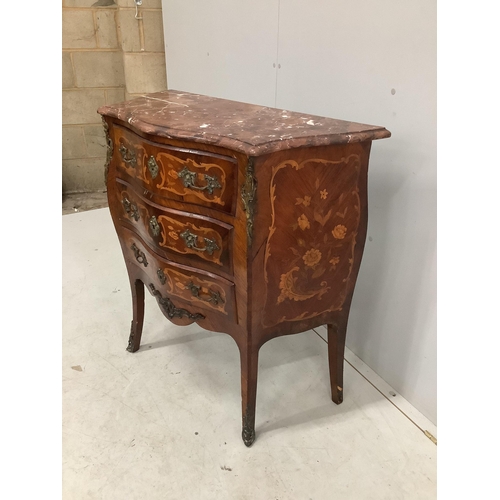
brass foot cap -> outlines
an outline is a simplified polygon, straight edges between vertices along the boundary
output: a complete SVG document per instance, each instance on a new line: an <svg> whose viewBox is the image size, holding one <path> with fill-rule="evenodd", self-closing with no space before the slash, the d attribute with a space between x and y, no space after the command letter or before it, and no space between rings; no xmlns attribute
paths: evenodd
<svg viewBox="0 0 500 500"><path fill-rule="evenodd" d="M249 447L254 443L255 439L255 432L254 430L244 429L242 433L242 437L244 444L248 447Z"/></svg>

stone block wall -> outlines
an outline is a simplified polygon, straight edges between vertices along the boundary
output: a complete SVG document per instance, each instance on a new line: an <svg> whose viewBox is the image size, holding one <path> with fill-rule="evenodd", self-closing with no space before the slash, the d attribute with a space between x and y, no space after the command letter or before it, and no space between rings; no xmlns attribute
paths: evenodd
<svg viewBox="0 0 500 500"><path fill-rule="evenodd" d="M62 35L62 99L63 121L62 142L63 156L62 173L63 193L104 191L105 187L103 173L106 150L102 122L96 111L100 106L134 98L145 93L160 91L167 89L161 5L161 0L144 0L136 18L135 0L63 0Z"/></svg>

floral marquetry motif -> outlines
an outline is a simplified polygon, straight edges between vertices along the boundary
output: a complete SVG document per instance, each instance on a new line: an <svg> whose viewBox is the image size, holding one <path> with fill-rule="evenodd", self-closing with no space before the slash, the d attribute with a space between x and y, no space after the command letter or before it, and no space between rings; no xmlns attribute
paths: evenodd
<svg viewBox="0 0 500 500"><path fill-rule="evenodd" d="M300 162L286 161L274 167L270 189L270 197L272 201L272 222L266 247L265 262L265 277L268 287L265 312L263 316L263 325L270 326L276 317L283 321L294 321L341 309L347 290L347 286L352 267L355 243L360 217L360 202L358 192L358 179L360 171L360 161L358 155L351 155L336 162L322 159L313 159ZM294 199L295 203L292 207L274 203L274 199L282 199L286 197Z"/></svg>
<svg viewBox="0 0 500 500"><path fill-rule="evenodd" d="M331 263L334 270L336 266L340 261L340 258L338 257L334 257L329 261L330 265Z"/></svg>
<svg viewBox="0 0 500 500"><path fill-rule="evenodd" d="M310 206L311 198L310 196L305 196L302 198L297 198L296 203L296 205L302 204L306 207Z"/></svg>
<svg viewBox="0 0 500 500"><path fill-rule="evenodd" d="M297 222L300 228L300 229L305 230L310 228L310 224L308 218L303 214L298 218Z"/></svg>
<svg viewBox="0 0 500 500"><path fill-rule="evenodd" d="M343 225L338 225L333 229L332 234L336 239L342 239L345 237L347 230L347 228Z"/></svg>
<svg viewBox="0 0 500 500"><path fill-rule="evenodd" d="M306 252L303 257L303 260L306 266L311 267L313 267L318 264L320 260L322 255L320 251L316 249L311 249Z"/></svg>

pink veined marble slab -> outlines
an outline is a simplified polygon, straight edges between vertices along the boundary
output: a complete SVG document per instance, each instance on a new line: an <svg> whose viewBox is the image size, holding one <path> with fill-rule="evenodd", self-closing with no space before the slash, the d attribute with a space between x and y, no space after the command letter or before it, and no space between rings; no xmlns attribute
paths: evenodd
<svg viewBox="0 0 500 500"><path fill-rule="evenodd" d="M278 109L174 90L148 94L133 100L102 107L97 111L102 115L113 117L128 122L132 127L145 133L176 139L186 139L201 143L218 145L254 156L297 147L349 143L390 137L390 132L383 127L368 125Z"/></svg>

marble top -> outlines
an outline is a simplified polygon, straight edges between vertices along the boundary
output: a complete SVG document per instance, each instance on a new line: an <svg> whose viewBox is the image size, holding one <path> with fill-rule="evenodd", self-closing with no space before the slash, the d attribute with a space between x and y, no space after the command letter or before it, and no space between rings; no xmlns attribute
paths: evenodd
<svg viewBox="0 0 500 500"><path fill-rule="evenodd" d="M190 140L201 143L218 145L254 156L297 147L349 143L390 137L390 132L383 127L363 124L261 106L174 90L160 92L144 95L136 99L99 108L98 113L125 121L133 128L146 133L168 138Z"/></svg>

